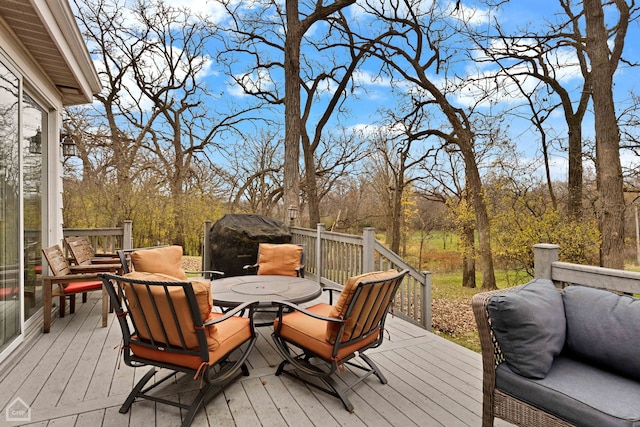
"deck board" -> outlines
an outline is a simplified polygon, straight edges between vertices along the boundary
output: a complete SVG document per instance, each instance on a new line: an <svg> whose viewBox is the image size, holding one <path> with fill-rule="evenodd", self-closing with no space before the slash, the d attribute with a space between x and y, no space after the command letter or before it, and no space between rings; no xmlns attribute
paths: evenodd
<svg viewBox="0 0 640 427"><path fill-rule="evenodd" d="M193 426L350 426L479 426L481 422L481 360L479 355L396 317L389 316L383 346L368 353L382 369L389 382L384 386L374 376L355 387L349 396L355 408L353 414L344 410L340 401L287 376L275 377L275 370L281 358L273 344L269 327L258 328L260 336L249 360L250 376L241 377L209 400L204 409L196 415ZM100 298L96 292L85 305L78 300L75 314L55 319L49 334L40 334L21 354L0 366L0 425L21 425L17 423L6 424L5 407L19 396L32 408L31 426L72 426L100 425L104 426L167 427L180 425L184 410L147 401L135 402L128 414L120 414L118 410L137 379L147 371L145 367L134 369L120 362L121 333L116 320L112 314L107 328L100 328ZM160 392L184 400L193 398L198 388L197 382L183 376L161 385ZM337 379L349 381L351 373L344 373Z"/></svg>

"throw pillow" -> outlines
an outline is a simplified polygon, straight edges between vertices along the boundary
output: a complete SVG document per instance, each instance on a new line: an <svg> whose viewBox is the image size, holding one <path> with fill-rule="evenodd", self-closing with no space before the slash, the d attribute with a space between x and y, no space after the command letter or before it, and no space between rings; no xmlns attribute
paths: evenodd
<svg viewBox="0 0 640 427"><path fill-rule="evenodd" d="M550 370L554 357L562 351L566 336L566 324L562 296L550 280L536 279L509 292L492 297L488 304L488 311L491 319L492 329L503 353L505 361L514 372L525 377L537 379L544 378Z"/></svg>

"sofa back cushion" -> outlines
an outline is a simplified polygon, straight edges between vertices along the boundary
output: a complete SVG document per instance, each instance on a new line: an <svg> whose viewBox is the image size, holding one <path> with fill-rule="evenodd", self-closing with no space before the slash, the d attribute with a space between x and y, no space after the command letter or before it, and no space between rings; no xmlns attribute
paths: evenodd
<svg viewBox="0 0 640 427"><path fill-rule="evenodd" d="M640 380L640 300L626 295L619 295L609 291L581 286L569 286L563 290L563 297L567 322L567 349L575 356L586 362L620 373L636 380Z"/></svg>
<svg viewBox="0 0 640 427"><path fill-rule="evenodd" d="M556 355L560 354L564 345L566 334L566 322L564 312L562 296L551 281L542 279L536 279L509 292L492 297L489 302L488 307L493 332L501 348L505 361L513 372L528 378L540 379L545 377L549 371Z"/></svg>

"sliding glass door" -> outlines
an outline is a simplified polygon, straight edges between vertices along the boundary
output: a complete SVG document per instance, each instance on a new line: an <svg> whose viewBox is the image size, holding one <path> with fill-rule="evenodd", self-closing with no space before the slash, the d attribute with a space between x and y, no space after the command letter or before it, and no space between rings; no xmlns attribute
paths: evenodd
<svg viewBox="0 0 640 427"><path fill-rule="evenodd" d="M44 193L47 187L45 161L47 153L48 114L44 108L23 90L19 76L0 61L0 356L20 337L29 321L42 307L42 257L41 252L43 223L45 216L43 208Z"/></svg>
<svg viewBox="0 0 640 427"><path fill-rule="evenodd" d="M20 83L18 77L0 62L0 244L0 353L21 333L20 284L21 269L20 256L20 156L19 131Z"/></svg>
<svg viewBox="0 0 640 427"><path fill-rule="evenodd" d="M25 321L34 315L42 306L42 282L41 278L42 266L42 255L41 251L42 243L43 195L42 189L46 188L43 160L47 147L47 115L44 109L31 97L27 94L23 94L22 117L22 142L23 210L24 243L23 248L24 269L23 273L24 281L23 302L25 309Z"/></svg>

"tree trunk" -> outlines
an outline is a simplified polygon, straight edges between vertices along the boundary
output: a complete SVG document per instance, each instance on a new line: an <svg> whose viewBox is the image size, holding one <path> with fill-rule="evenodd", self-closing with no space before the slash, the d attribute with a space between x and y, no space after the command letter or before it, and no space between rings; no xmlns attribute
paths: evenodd
<svg viewBox="0 0 640 427"><path fill-rule="evenodd" d="M569 218L579 219L582 215L583 181L582 152L582 138L581 125L582 119L571 118L567 117L568 131L568 189L567 212Z"/></svg>
<svg viewBox="0 0 640 427"><path fill-rule="evenodd" d="M483 289L497 289L494 271L490 238L490 224L482 187L481 180L477 165L472 143L472 137L469 131L464 131L464 134L460 136L459 144L465 165L465 173L468 189L470 192L476 219L476 227L478 231L479 253L479 258L483 281L482 286Z"/></svg>
<svg viewBox="0 0 640 427"><path fill-rule="evenodd" d="M300 115L301 111L300 96L300 51L302 31L298 10L298 0L286 0L287 32L284 53L285 95L285 130L284 153L284 221L288 223L287 208L292 205L299 206L300 180L299 167L301 127Z"/></svg>
<svg viewBox="0 0 640 427"><path fill-rule="evenodd" d="M301 130L301 134L305 171L305 192L307 199L307 203L309 219L308 227L311 229L315 229L318 223L320 223L320 203L316 178L316 164L314 158L314 153L307 134Z"/></svg>
<svg viewBox="0 0 640 427"><path fill-rule="evenodd" d="M608 44L608 36L604 21L604 13L601 0L584 0L583 4L585 12L587 41L586 46L591 65L592 81L592 96L594 108L596 145L596 167L598 190L601 205L600 226L602 239L601 266L620 269L624 268L624 221L625 207L623 193L623 181L619 151L619 142L620 138L613 98L613 73L616 68L612 66Z"/></svg>
<svg viewBox="0 0 640 427"><path fill-rule="evenodd" d="M465 225L463 230L463 237L461 241L464 245L463 252L463 274L462 283L463 287L472 288L476 288L475 265L475 230L473 226L467 226Z"/></svg>

